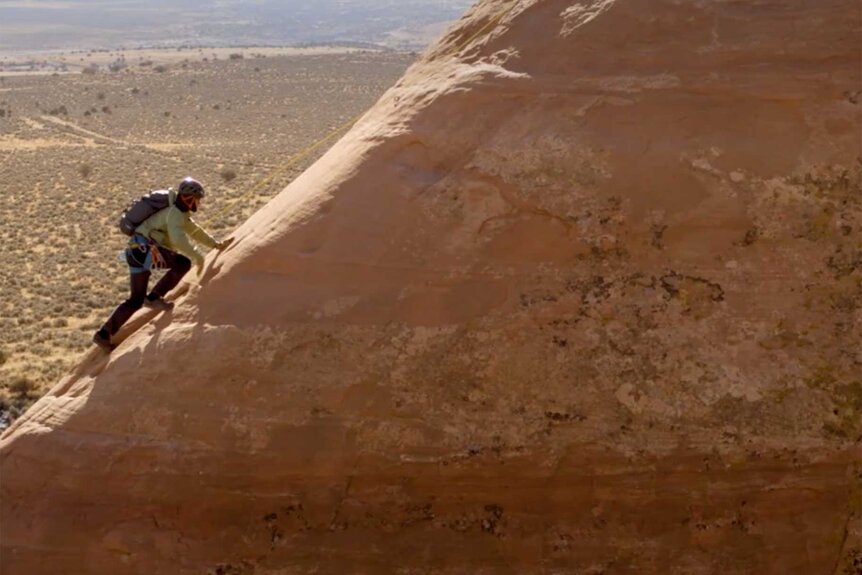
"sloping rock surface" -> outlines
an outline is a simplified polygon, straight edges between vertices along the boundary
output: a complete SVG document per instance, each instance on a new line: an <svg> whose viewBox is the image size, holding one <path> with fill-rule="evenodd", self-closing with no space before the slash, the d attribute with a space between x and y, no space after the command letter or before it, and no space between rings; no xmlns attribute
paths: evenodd
<svg viewBox="0 0 862 575"><path fill-rule="evenodd" d="M2 438L2 572L9 575L68 574L518 573L857 574L862 572L860 437L862 433L862 16L856 0L525 0L480 2L320 161L239 229L235 248L209 258L207 274L182 297L175 312L144 324L109 358L92 353Z"/></svg>

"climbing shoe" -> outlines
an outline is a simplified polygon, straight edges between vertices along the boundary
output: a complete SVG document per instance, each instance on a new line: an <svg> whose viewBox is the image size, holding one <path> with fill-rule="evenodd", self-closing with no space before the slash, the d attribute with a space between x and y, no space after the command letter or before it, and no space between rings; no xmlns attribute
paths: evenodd
<svg viewBox="0 0 862 575"><path fill-rule="evenodd" d="M109 352L113 350L116 346L111 342L111 338L109 334L103 330L100 330L95 333L92 339L93 343L105 351Z"/></svg>
<svg viewBox="0 0 862 575"><path fill-rule="evenodd" d="M157 311L171 311L175 305L173 303L167 301L162 298L153 299L145 298L144 306Z"/></svg>

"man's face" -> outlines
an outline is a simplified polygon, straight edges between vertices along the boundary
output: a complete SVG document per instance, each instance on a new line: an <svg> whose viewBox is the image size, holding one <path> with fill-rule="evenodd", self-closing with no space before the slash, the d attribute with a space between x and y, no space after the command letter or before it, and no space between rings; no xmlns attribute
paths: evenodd
<svg viewBox="0 0 862 575"><path fill-rule="evenodd" d="M180 201L182 201L189 211L196 212L198 208L200 203L200 199L192 195L184 194L179 197Z"/></svg>

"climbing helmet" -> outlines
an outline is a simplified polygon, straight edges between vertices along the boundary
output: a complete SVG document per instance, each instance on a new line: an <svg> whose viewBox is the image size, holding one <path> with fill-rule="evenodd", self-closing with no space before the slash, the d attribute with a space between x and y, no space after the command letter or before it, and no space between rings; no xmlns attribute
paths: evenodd
<svg viewBox="0 0 862 575"><path fill-rule="evenodd" d="M178 200L182 202L189 210L195 212L201 199L205 196L204 187L200 182L187 175L180 183L177 190Z"/></svg>

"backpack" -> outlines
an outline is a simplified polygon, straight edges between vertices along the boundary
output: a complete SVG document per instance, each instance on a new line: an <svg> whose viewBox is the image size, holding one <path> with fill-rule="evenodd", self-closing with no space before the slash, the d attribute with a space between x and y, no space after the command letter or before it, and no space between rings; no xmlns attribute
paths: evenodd
<svg viewBox="0 0 862 575"><path fill-rule="evenodd" d="M132 236L136 228L140 225L147 219L159 211L168 207L170 202L170 190L157 190L149 193L132 202L127 206L119 220L118 225L121 232L128 236Z"/></svg>

